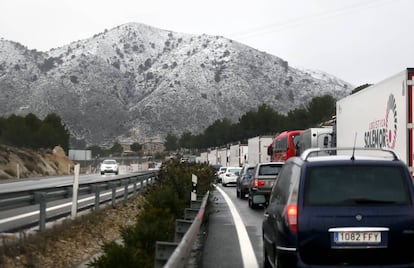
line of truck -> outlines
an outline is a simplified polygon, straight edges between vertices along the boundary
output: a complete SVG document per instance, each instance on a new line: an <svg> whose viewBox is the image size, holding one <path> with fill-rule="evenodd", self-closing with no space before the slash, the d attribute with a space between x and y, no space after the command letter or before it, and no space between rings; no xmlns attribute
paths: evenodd
<svg viewBox="0 0 414 268"><path fill-rule="evenodd" d="M242 144L238 143L220 148L215 148L201 154L198 161L223 166L241 166L246 163L254 165L260 162L277 161L285 161L289 156L298 155L308 148L319 147L336 147L340 148L349 147L381 148L385 147L393 149L413 172L413 116L413 86L414 68L407 68L393 76L336 101L336 115L329 126L311 128L302 130L287 131L274 136L260 136L248 139L248 144Z"/></svg>

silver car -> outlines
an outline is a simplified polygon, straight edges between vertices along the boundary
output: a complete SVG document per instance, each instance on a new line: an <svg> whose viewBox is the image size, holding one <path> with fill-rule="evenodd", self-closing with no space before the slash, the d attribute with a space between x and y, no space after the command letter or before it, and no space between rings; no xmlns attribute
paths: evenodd
<svg viewBox="0 0 414 268"><path fill-rule="evenodd" d="M266 162L256 164L253 174L252 178L249 182L249 192L248 203L250 208L255 208L260 205L262 206L266 205L269 199L272 188L277 179L278 174L284 163L285 162Z"/></svg>

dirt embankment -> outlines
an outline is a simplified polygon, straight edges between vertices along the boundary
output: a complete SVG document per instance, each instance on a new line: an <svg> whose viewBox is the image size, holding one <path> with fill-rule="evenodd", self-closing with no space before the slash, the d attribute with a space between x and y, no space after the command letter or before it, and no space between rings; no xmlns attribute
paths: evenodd
<svg viewBox="0 0 414 268"><path fill-rule="evenodd" d="M26 178L40 176L47 176L68 174L70 168L73 168L74 163L67 156L61 147L57 146L52 150L36 150L22 148L18 148L5 145L0 145L0 179L5 179Z"/></svg>

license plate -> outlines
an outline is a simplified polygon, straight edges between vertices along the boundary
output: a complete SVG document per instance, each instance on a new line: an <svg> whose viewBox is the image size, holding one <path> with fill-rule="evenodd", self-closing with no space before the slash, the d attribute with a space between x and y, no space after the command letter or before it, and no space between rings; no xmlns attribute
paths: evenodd
<svg viewBox="0 0 414 268"><path fill-rule="evenodd" d="M381 243L381 232L368 232L365 231L361 232L335 232L334 235L334 242L337 243Z"/></svg>

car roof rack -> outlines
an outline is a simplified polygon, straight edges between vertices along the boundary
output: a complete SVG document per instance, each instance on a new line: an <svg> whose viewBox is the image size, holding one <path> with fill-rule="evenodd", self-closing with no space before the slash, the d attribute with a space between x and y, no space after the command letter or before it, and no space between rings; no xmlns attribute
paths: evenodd
<svg viewBox="0 0 414 268"><path fill-rule="evenodd" d="M351 151L352 153L351 160L354 160L354 157L355 151L369 151L373 152L378 151L386 153L388 153L392 156L393 160L398 160L400 159L396 152L393 149L385 147L380 148L376 148L354 147L342 147L340 148L311 148L306 150L302 153L300 157L305 161L312 155L317 155L322 152L326 154L323 155L336 155L338 150L339 151Z"/></svg>

